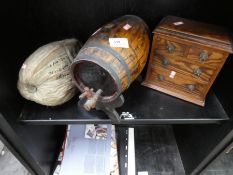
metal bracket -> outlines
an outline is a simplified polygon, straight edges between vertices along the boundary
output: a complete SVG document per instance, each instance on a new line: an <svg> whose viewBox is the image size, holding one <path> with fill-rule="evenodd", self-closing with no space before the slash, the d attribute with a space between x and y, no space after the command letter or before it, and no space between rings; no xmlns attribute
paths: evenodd
<svg viewBox="0 0 233 175"><path fill-rule="evenodd" d="M115 108L121 107L124 103L124 99L123 95L121 95L114 100L110 102L106 103L104 103L98 100L100 95L102 92L102 90L98 90L96 93L92 91L94 90L87 87L85 87L85 91L79 96L80 101L79 99L78 106L84 107L83 108L88 111L89 111L94 108L97 110L101 110L115 123L120 123L120 119L121 119L118 113Z"/></svg>
<svg viewBox="0 0 233 175"><path fill-rule="evenodd" d="M128 112L122 112L122 115L121 113L120 118L126 120L130 120L134 119L133 115Z"/></svg>
<svg viewBox="0 0 233 175"><path fill-rule="evenodd" d="M110 119L115 123L120 123L120 119L121 119L118 113L115 108L121 107L124 103L124 99L123 95L121 95L113 101L108 103L103 103L98 101L96 105L96 109L98 110L102 110L105 114L107 114Z"/></svg>

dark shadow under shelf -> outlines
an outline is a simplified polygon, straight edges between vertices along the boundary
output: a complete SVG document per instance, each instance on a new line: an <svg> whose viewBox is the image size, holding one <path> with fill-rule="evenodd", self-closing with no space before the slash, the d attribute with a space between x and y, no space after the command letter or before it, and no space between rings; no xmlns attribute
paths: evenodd
<svg viewBox="0 0 233 175"><path fill-rule="evenodd" d="M128 125L133 124L178 124L201 123L217 123L221 121L229 119L226 113L214 92L210 92L207 96L206 103L205 107L201 107L170 96L162 93L140 85L137 81L131 85L131 86L124 94L125 99L125 103L122 107L117 109L120 115L123 112L127 112L131 113L135 118L130 120L122 119L120 124L124 124ZM55 107L48 107L36 104L36 103L27 101L21 113L19 120L25 123L36 124L44 124L48 125L61 124L102 123L111 123L111 120L101 111L93 110L88 112L83 109L77 107L78 97L74 97L74 99L63 105Z"/></svg>

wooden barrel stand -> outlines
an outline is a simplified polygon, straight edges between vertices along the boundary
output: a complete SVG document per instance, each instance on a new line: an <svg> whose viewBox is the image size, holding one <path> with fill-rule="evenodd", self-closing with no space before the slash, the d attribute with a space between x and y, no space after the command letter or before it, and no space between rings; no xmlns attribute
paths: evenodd
<svg viewBox="0 0 233 175"><path fill-rule="evenodd" d="M108 113L116 113L115 108L120 106L124 103L124 99L121 95L139 75L143 69L146 63L148 55L150 42L148 28L142 19L136 16L130 15L126 15L115 20L97 30L88 40L78 54L73 63L71 68L72 70L73 79L76 85L82 93L80 97L80 104L88 111L94 108L100 109ZM119 114L117 117L119 122Z"/></svg>

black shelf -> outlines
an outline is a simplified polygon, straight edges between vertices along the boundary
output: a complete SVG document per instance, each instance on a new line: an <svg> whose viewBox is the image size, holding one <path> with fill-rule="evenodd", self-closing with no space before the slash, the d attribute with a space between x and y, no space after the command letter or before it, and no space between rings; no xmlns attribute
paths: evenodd
<svg viewBox="0 0 233 175"><path fill-rule="evenodd" d="M144 171L148 171L148 174L164 174L185 175L185 172L181 158L180 152L179 152L172 126L166 125L162 126L152 126L136 127L134 128L135 134L135 146L136 168L137 172Z"/></svg>
<svg viewBox="0 0 233 175"><path fill-rule="evenodd" d="M185 175L185 172L181 158L180 152L179 152L172 126L168 125L160 125L152 126L141 126L140 127L134 126L135 142L135 152L136 172L148 171L148 174L159 175L164 174ZM120 174L125 174L126 169L125 164L127 161L128 156L124 156L128 153L124 150L127 144L127 137L126 130L128 130L128 127L120 126L116 128L117 134L118 151L120 166Z"/></svg>
<svg viewBox="0 0 233 175"><path fill-rule="evenodd" d="M134 82L131 86L124 94L125 99L125 103L122 107L118 109L119 115L123 112L127 112L131 113L135 118L130 120L122 119L119 124L124 124L128 125L133 124L174 124L217 123L229 119L226 113L214 92L210 92L207 97L205 107L201 107L170 96L162 93L143 86L138 83L140 82ZM31 102L27 101L21 113L19 120L22 122L32 124L44 124L49 125L60 124L105 123L111 123L111 120L101 111L93 110L88 112L81 108L77 107L78 96L69 102L63 105L56 107L47 107Z"/></svg>

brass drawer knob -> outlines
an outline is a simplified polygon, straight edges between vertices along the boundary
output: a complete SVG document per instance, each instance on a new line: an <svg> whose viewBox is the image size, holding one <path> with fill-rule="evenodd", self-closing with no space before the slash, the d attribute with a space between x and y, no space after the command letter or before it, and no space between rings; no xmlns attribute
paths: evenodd
<svg viewBox="0 0 233 175"><path fill-rule="evenodd" d="M202 51L199 56L199 60L202 62L207 61L208 57L209 57L207 52L203 51Z"/></svg>
<svg viewBox="0 0 233 175"><path fill-rule="evenodd" d="M163 66L165 66L169 65L169 60L167 58L163 58L162 63Z"/></svg>
<svg viewBox="0 0 233 175"><path fill-rule="evenodd" d="M174 52L175 51L175 47L174 44L170 43L168 43L166 49L167 47L167 51L170 53Z"/></svg>
<svg viewBox="0 0 233 175"><path fill-rule="evenodd" d="M195 75L199 77L200 75L201 77L202 71L200 68L198 68L194 70L193 73Z"/></svg>
<svg viewBox="0 0 233 175"><path fill-rule="evenodd" d="M187 87L189 91L194 91L195 89L195 85L191 84L188 84Z"/></svg>
<svg viewBox="0 0 233 175"><path fill-rule="evenodd" d="M158 75L158 80L160 81L164 81L164 76L162 75Z"/></svg>

